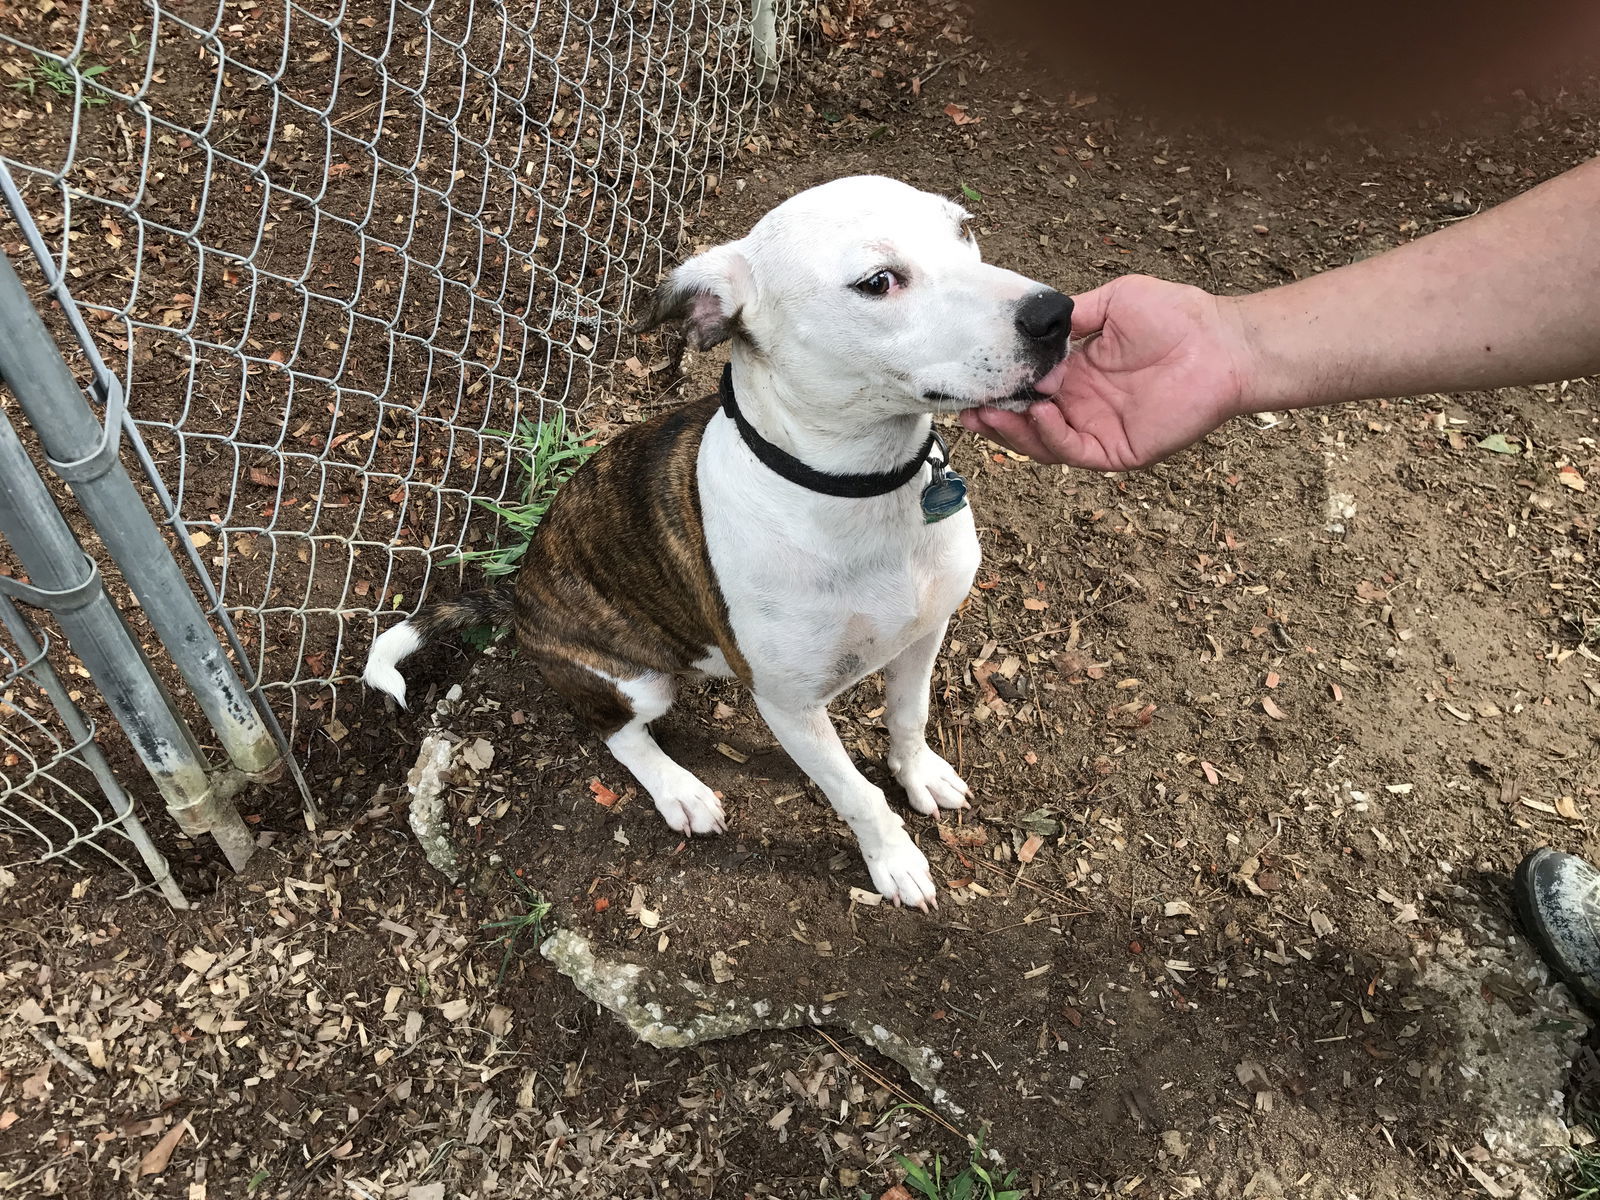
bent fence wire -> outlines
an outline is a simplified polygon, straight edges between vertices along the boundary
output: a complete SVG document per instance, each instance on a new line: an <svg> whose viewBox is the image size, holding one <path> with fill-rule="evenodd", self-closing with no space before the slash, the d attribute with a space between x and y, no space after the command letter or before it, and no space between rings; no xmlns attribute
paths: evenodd
<svg viewBox="0 0 1600 1200"><path fill-rule="evenodd" d="M0 189L11 218L0 240L94 411L113 431L98 449L97 468L137 481L119 500L42 419L57 403L0 393L0 414L16 423L85 550L106 569L105 594L123 608L161 683L187 685L173 738L203 715L225 763L206 762L209 805L227 794L227 769L258 777L282 751L292 772L313 731L338 730L334 710L374 632L416 605L441 559L493 543L493 519L475 500L503 501L519 481L505 429L582 407L595 373L617 359L625 311L675 253L684 220L745 130L789 40L798 0L569 0L513 6L481 0L78 0L0 9ZM0 865L92 849L172 884L84 724L52 672L91 669L83 646L33 640L18 616L0 670ZM149 793L151 756L106 744L126 788ZM223 815L186 816L161 787L181 829L239 847ZM176 562L205 611L168 620ZM5 527L0 571L19 574L26 531ZM113 712L98 674L84 708ZM18 328L19 313L0 309L0 329ZM64 632L59 611L34 622Z"/></svg>

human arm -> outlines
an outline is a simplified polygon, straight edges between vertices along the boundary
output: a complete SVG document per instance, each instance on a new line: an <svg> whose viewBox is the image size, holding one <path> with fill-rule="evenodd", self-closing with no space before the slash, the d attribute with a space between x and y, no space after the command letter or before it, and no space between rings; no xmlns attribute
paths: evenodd
<svg viewBox="0 0 1600 1200"><path fill-rule="evenodd" d="M1202 437L1234 415L1439 391L1471 390L1575 377L1600 371L1600 160L1592 160L1487 212L1362 262L1257 294L1226 298L1142 276L1125 276L1078 298L1073 333L1094 336L1038 384L1048 398L1022 414L981 408L962 414L966 426L1039 460L1113 471L1151 464Z"/></svg>

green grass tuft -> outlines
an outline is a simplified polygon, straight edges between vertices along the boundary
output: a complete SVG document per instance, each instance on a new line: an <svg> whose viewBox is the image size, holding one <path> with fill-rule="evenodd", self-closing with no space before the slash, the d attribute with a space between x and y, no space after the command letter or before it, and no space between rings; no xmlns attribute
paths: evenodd
<svg viewBox="0 0 1600 1200"><path fill-rule="evenodd" d="M41 87L68 99L78 94L78 79L91 80L108 70L106 65L83 66L81 57L64 63L57 60L36 55L31 70L19 80L9 85L11 89L34 97ZM79 101L80 107L94 107L106 104L109 97L85 88Z"/></svg>
<svg viewBox="0 0 1600 1200"><path fill-rule="evenodd" d="M1600 1200L1600 1150L1585 1148L1574 1152L1572 1172L1565 1179L1565 1200Z"/></svg>
<svg viewBox="0 0 1600 1200"><path fill-rule="evenodd" d="M937 1152L933 1154L930 1165L925 1167L903 1155L895 1154L896 1159L905 1174L905 1186L927 1200L1021 1200L1026 1192L1015 1187L1016 1171L1011 1171L997 1179L990 1169L982 1134L970 1136L968 1163L957 1172L945 1164ZM932 1116L926 1107L910 1102L897 1105L886 1112L880 1120L884 1120L903 1108Z"/></svg>
<svg viewBox="0 0 1600 1200"><path fill-rule="evenodd" d="M578 469L599 447L583 443L580 435L568 428L565 413L557 409L556 415L544 421L521 420L514 434L496 429L484 432L509 438L514 448L525 453L520 465L525 475L518 503L497 503L479 499L477 503L503 521L500 543L493 548L466 552L445 560L445 565L466 564L478 566L490 577L506 576L517 571L532 536L560 485Z"/></svg>
<svg viewBox="0 0 1600 1200"><path fill-rule="evenodd" d="M513 880L521 894L524 911L506 918L481 924L480 929L484 931L495 931L495 940L503 944L503 955L496 982L496 989L502 985L509 966L517 951L517 944L524 934L530 934L535 947L545 936L545 922L554 907L539 892L531 888L521 879L513 875Z"/></svg>

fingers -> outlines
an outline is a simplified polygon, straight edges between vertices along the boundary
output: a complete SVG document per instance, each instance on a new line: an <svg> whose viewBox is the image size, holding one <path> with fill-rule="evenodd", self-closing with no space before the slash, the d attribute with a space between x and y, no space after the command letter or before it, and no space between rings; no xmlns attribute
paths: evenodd
<svg viewBox="0 0 1600 1200"><path fill-rule="evenodd" d="M1026 415L1035 435L1052 456L1041 461L1066 463L1073 466L1105 470L1113 468L1104 461L1105 456L1098 443L1086 437L1068 423L1060 406L1056 403L1045 401L1032 406Z"/></svg>
<svg viewBox="0 0 1600 1200"><path fill-rule="evenodd" d="M1111 462L1099 443L1071 427L1055 401L1040 401L1023 414L988 408L969 411L975 425L967 420L968 414L963 414L963 422L970 429L1020 454L1041 463L1062 463L1076 467L1102 471L1123 469L1119 465Z"/></svg>
<svg viewBox="0 0 1600 1200"><path fill-rule="evenodd" d="M1071 330L1073 335L1079 337L1100 331L1104 326L1114 290L1122 283L1126 275L1085 293L1073 297L1074 306L1071 316Z"/></svg>
<svg viewBox="0 0 1600 1200"><path fill-rule="evenodd" d="M971 411L980 424L978 432L1015 452L1041 462L1052 462L1057 461L1038 438L1026 415L990 408L985 408Z"/></svg>

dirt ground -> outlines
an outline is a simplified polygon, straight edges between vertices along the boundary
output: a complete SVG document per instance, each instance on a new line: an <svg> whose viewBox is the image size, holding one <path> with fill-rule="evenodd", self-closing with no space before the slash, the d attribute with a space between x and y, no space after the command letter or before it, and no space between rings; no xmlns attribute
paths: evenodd
<svg viewBox="0 0 1600 1200"><path fill-rule="evenodd" d="M1510 1149L1496 1076L1535 1052L1497 1036L1497 1013L1583 1029L1515 965L1504 884L1520 855L1542 843L1599 854L1600 754L1600 408L1592 381L1240 421L1155 470L1109 477L1027 463L960 436L954 458L970 481L986 562L936 671L935 738L979 796L964 825L910 821L944 888L931 917L851 901L868 882L848 835L731 686L688 688L660 732L667 748L728 798L729 833L687 844L664 827L599 745L503 656L444 651L412 673L414 696L464 692L441 719L469 753L447 793L449 824L470 878L455 888L428 866L406 824L404 780L428 722L372 703L339 711L350 735L313 760L328 823L307 835L290 796L262 797L265 853L197 912L177 919L146 900L115 902L97 883L24 874L4 892L3 1004L13 1012L0 1065L0 1181L22 1196L884 1196L900 1177L894 1152L966 1162L960 1134L984 1133L1031 1195L1402 1197L1559 1194L1559 1152ZM1427 233L1600 152L1600 89L1585 85L1530 98L1465 137L1440 127L1377 144L1354 130L1302 147L1156 128L1124 100L1069 91L944 8L833 25L692 229L705 244L738 235L769 206L811 183L867 170L968 199L987 258L1075 292L1135 270L1235 293L1297 279ZM487 923L525 912L527 888L553 903L545 926L579 930L599 953L744 996L831 1006L823 1025L662 1051L644 1047L538 956L532 931L507 946ZM645 375L622 369L586 413L598 433L712 386L715 354ZM936 1055L945 1104L934 1108L905 1070L845 1032L853 1020L885 1025ZM881 686L870 680L834 707L847 744L882 780Z"/></svg>

